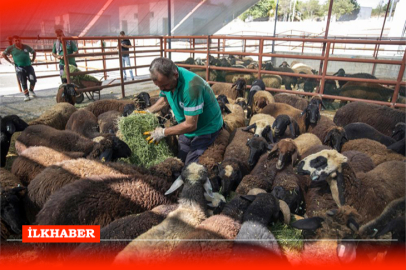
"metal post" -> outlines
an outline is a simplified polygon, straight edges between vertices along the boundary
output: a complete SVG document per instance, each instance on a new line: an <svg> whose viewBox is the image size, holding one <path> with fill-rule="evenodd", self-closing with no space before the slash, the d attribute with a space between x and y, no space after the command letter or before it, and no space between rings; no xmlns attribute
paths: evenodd
<svg viewBox="0 0 406 270"><path fill-rule="evenodd" d="M168 36L171 36L171 0L168 0ZM168 48L171 49L171 39L168 39ZM171 52L169 52L169 57L171 60Z"/></svg>
<svg viewBox="0 0 406 270"><path fill-rule="evenodd" d="M83 41L83 45L85 49L84 48L84 53L87 53L86 47L86 43L84 39ZM84 60L85 64L85 70L88 71L87 63L87 59L85 56L85 62ZM94 51L93 52L94 54Z"/></svg>
<svg viewBox="0 0 406 270"><path fill-rule="evenodd" d="M106 69L106 59L105 55L102 55L102 59L104 72L104 80L108 79L107 78L107 72L105 71ZM101 50L103 54L105 52L104 43L103 44L104 40L102 38L101 41Z"/></svg>
<svg viewBox="0 0 406 270"><path fill-rule="evenodd" d="M276 35L276 25L278 17L277 18L278 12L278 8L279 0L277 0L277 2L275 10L275 17L274 26L273 37L277 36ZM272 40L272 55L275 51L275 40ZM274 66L276 64L276 60L273 56L272 58L272 62Z"/></svg>
<svg viewBox="0 0 406 270"><path fill-rule="evenodd" d="M264 40L262 37L259 42L260 42L259 44L259 48L258 65L259 65L258 68L258 79L261 79L261 75L262 63L263 61L262 60L263 48L264 44Z"/></svg>
<svg viewBox="0 0 406 270"><path fill-rule="evenodd" d="M121 84L122 98L126 97L125 96L124 83L123 71L122 58L122 48L120 44L121 44L121 38L119 35L118 40L119 57L119 62L120 74Z"/></svg>
<svg viewBox="0 0 406 270"><path fill-rule="evenodd" d="M393 19L391 18L393 7L394 1L388 0L391 1L391 7L390 9L389 20ZM388 8L389 6L389 1L388 3Z"/></svg>
<svg viewBox="0 0 406 270"><path fill-rule="evenodd" d="M405 50L402 62L398 75L397 81L394 92L391 102L393 107L396 103L398 96L400 88L400 83L402 82L402 78L405 71L405 67L406 63L405 64L406 58L406 48Z"/></svg>
<svg viewBox="0 0 406 270"><path fill-rule="evenodd" d="M196 41L194 37L193 40L193 50L197 49L195 47L195 45ZM193 59L195 59L195 54L193 51Z"/></svg>
<svg viewBox="0 0 406 270"><path fill-rule="evenodd" d="M137 66L136 61L136 50L135 43L135 39L133 38L134 55L133 56L134 62L134 66ZM137 75L137 68L134 68L134 73L136 77Z"/></svg>
<svg viewBox="0 0 406 270"><path fill-rule="evenodd" d="M323 38L327 39L328 37L329 28L331 17L333 2L333 0L330 0L330 3L329 8L327 21L325 33L325 37ZM323 42L322 56L324 56L326 47L326 42ZM320 61L319 74L322 72L323 66L323 60Z"/></svg>
<svg viewBox="0 0 406 270"><path fill-rule="evenodd" d="M164 54L163 45L164 44L163 37L160 37L160 55L162 58ZM165 55L166 57L166 53L165 51Z"/></svg>
<svg viewBox="0 0 406 270"><path fill-rule="evenodd" d="M206 81L209 81L209 62L210 60L209 55L210 45L211 41L210 36L207 36L207 49L206 64Z"/></svg>
<svg viewBox="0 0 406 270"><path fill-rule="evenodd" d="M384 18L382 27L381 32L379 39L380 41L382 38L383 33L389 9L389 2L392 0L389 0L386 11L385 16ZM380 44L376 44L375 47L373 55L374 59L377 59L379 51ZM376 67L376 63L374 63L373 66L371 74L374 75L375 75ZM392 2L393 4L393 1Z"/></svg>
<svg viewBox="0 0 406 270"><path fill-rule="evenodd" d="M220 51L220 40L218 37L218 47L217 45L218 49L217 47L218 51ZM221 57L220 56L219 52L217 55L217 58ZM224 55L223 56L224 58Z"/></svg>
<svg viewBox="0 0 406 270"><path fill-rule="evenodd" d="M325 63L324 64L322 74L321 72L322 77L319 92L321 94L323 94L324 90L325 81L325 77L327 72L328 61L330 48L331 42L329 42L327 43L326 52L324 58Z"/></svg>

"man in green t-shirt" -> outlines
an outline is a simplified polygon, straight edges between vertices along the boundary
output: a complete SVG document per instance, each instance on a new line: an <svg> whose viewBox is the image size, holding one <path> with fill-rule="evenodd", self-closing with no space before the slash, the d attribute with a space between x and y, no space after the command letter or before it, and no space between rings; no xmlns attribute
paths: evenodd
<svg viewBox="0 0 406 270"><path fill-rule="evenodd" d="M21 39L17 36L12 36L13 44L7 48L3 53L3 57L10 63L15 66L15 70L20 84L24 92L25 96L24 101L30 101L29 92L32 98L36 97L34 90L36 80L37 82L35 72L31 64L35 60L36 52L29 46L21 43ZM29 91L27 85L27 78L30 83L30 87ZM10 54L13 59L12 63L8 57ZM32 59L30 58L30 54L33 54Z"/></svg>
<svg viewBox="0 0 406 270"><path fill-rule="evenodd" d="M62 39L65 35L61 29L58 29L54 31L57 36L57 41L54 43L52 51L52 55L56 58L60 60L59 65L61 80L63 75L64 69L64 55L62 43ZM78 50L77 46L75 42L71 40L67 40L66 43L66 48L68 55L75 54L77 54ZM74 57L68 57L69 65L77 66L76 62Z"/></svg>
<svg viewBox="0 0 406 270"><path fill-rule="evenodd" d="M158 142L165 137L171 135L180 135L178 140L179 146L179 150L178 157L187 165L193 162L197 162L199 158L208 147L214 142L220 131L223 125L223 121L220 108L213 92L208 83L199 76L181 67L178 67L169 59L161 57L153 60L150 66L151 79L160 89L160 99L152 106L147 110L152 113L159 111L168 104L171 108L179 124L165 129L160 127L151 132L147 132L149 143Z"/></svg>

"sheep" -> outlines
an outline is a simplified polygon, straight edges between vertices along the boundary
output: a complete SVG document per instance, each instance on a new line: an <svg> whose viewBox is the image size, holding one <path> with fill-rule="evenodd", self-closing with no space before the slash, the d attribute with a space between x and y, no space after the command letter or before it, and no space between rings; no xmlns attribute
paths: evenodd
<svg viewBox="0 0 406 270"><path fill-rule="evenodd" d="M250 115L251 116L260 112L261 112L261 110L269 104L275 103L275 101L271 93L267 91L260 91L255 93L252 99L251 104L248 105L251 106Z"/></svg>
<svg viewBox="0 0 406 270"><path fill-rule="evenodd" d="M112 241L93 244L83 243L78 246L69 256L68 260L74 260L76 263L78 260L87 261L90 259L97 259L98 262L108 263L112 263L116 255L125 248L128 243L127 241L118 241L121 239L133 239L147 231L152 227L157 225L165 219L169 213L175 210L179 206L176 204L171 205L161 205L137 215L131 215L115 220L100 230L100 239L106 240L110 240Z"/></svg>
<svg viewBox="0 0 406 270"><path fill-rule="evenodd" d="M404 123L397 123L391 135L391 136L395 141L399 141L403 139L405 139L406 129L406 124Z"/></svg>
<svg viewBox="0 0 406 270"><path fill-rule="evenodd" d="M304 159L298 164L297 169L298 173L303 174L310 175L312 181L325 181L329 184L332 195L335 202L338 207L346 205L352 206L357 210L361 217L361 224L365 223L375 218L380 214L387 204L394 200L402 197L405 193L405 185L404 181L405 169L404 162L400 161L390 161L382 163L369 172L355 176L355 171L347 164L348 159L344 156L335 150L324 150L320 152L309 156Z"/></svg>
<svg viewBox="0 0 406 270"><path fill-rule="evenodd" d="M237 129L238 128L245 126L245 114L241 106L234 104L226 104L227 108L231 111L231 113L224 116L223 118L224 124L227 130L231 133Z"/></svg>
<svg viewBox="0 0 406 270"><path fill-rule="evenodd" d="M344 69L340 68L337 72L333 74L333 76L344 77L360 78L373 79L377 79L376 77L370 74L366 73L360 73L350 74L346 74ZM345 83L346 85L347 81L343 80L339 80L339 85L341 89Z"/></svg>
<svg viewBox="0 0 406 270"><path fill-rule="evenodd" d="M254 135L265 138L268 141L272 142L274 141L274 137L273 132L271 127L272 127L275 121L275 118L269 115L260 113L259 114L255 114L250 120L249 124L250 125L242 129L244 131L248 131L253 128L254 128Z"/></svg>
<svg viewBox="0 0 406 270"><path fill-rule="evenodd" d="M65 130L70 130L75 132L87 138L92 139L100 135L99 130L98 119L93 113L89 111L84 109L80 109L71 115L66 125Z"/></svg>
<svg viewBox="0 0 406 270"><path fill-rule="evenodd" d="M215 191L218 191L219 185L217 181L218 169L218 164L223 161L224 154L227 147L230 136L230 134L226 129L222 129L214 142L199 158L198 163L204 166L208 171L208 175L211 182Z"/></svg>
<svg viewBox="0 0 406 270"><path fill-rule="evenodd" d="M361 172L365 173L373 169L374 169L375 166L372 160L369 156L364 153L357 151L353 151L349 150L351 151L346 151L341 153L346 157L347 157L347 161L352 168L356 173Z"/></svg>
<svg viewBox="0 0 406 270"><path fill-rule="evenodd" d="M19 117L16 115L7 115L9 116L1 117L0 115L1 137L1 154L0 167L5 167L6 163L6 159L9 149L12 135L16 132L26 130L24 129L28 127L28 124Z"/></svg>
<svg viewBox="0 0 406 270"><path fill-rule="evenodd" d="M268 114L276 118L279 115L284 114L294 117L302 112L302 111L299 110L287 104L274 102L276 103L272 103L263 108L260 113L267 114Z"/></svg>
<svg viewBox="0 0 406 270"><path fill-rule="evenodd" d="M228 70L225 74L225 81L228 83L234 83L239 79L243 79L245 80L247 85L251 85L252 83L255 79L254 75L252 73L240 72L233 72L235 71L228 72ZM239 66L231 66L234 68L241 68L245 69L245 66L241 66L243 65Z"/></svg>
<svg viewBox="0 0 406 270"><path fill-rule="evenodd" d="M261 75L261 77L265 85L269 88L273 88L280 89L282 84L282 77L278 75L274 74L263 74L265 75Z"/></svg>
<svg viewBox="0 0 406 270"><path fill-rule="evenodd" d="M51 195L59 190L64 186L68 184L83 178L99 175L119 176L130 175L135 173L139 173L140 169L138 169L126 164L112 163L108 162L102 163L96 161L79 158L80 159L66 160L62 162L50 164L44 169L34 176L27 187L28 195L25 201L27 216L31 223L35 222L35 217Z"/></svg>
<svg viewBox="0 0 406 270"><path fill-rule="evenodd" d="M275 139L287 137L295 138L299 136L300 134L300 130L299 126L295 120L291 117L287 115L282 114L277 116L272 126L272 128L274 132L274 141L276 141ZM289 130L287 130L287 126L289 126Z"/></svg>
<svg viewBox="0 0 406 270"><path fill-rule="evenodd" d="M173 252L172 256L177 259L194 259L203 258L206 260L209 258L217 258L228 259L231 254L233 242L231 241L209 241L211 240L226 239L231 240L236 237L241 227L242 218L245 211L251 202L243 196L236 196L229 202L225 206L221 213L210 217L205 220L193 231L184 238L189 239L195 239L199 241L187 241L180 243L176 249Z"/></svg>
<svg viewBox="0 0 406 270"><path fill-rule="evenodd" d="M230 142L225 151L224 156L223 162L219 166L219 176L221 180L222 194L226 195L237 187L243 176L249 173L250 167L248 163L249 155L249 149L246 145L247 140L253 135L245 132L239 127L230 137Z"/></svg>
<svg viewBox="0 0 406 270"><path fill-rule="evenodd" d="M396 142L395 140L390 137L383 134L371 126L365 123L355 122L356 123L351 123L347 125L344 127L346 135L348 139L349 140L365 138L377 141L386 146L389 146Z"/></svg>
<svg viewBox="0 0 406 270"><path fill-rule="evenodd" d="M383 101L388 102L386 101L391 101L394 93L393 89L385 87L379 84L370 82L346 82L340 89L340 96L363 99ZM341 102L342 105L345 102Z"/></svg>
<svg viewBox="0 0 406 270"><path fill-rule="evenodd" d="M318 137L314 135L309 133L305 133L293 140L291 139L283 139L273 146L271 151L268 156L268 159L278 156L278 161L276 165L276 169L280 170L290 161L294 166L302 154L312 147L318 145L322 144Z"/></svg>
<svg viewBox="0 0 406 270"><path fill-rule="evenodd" d="M192 68L189 70L202 78L202 79L206 80L206 70L201 68ZM210 70L209 75L209 81L216 81L219 76L217 71L215 70Z"/></svg>
<svg viewBox="0 0 406 270"><path fill-rule="evenodd" d="M166 191L169 193L178 188L183 184L185 185L179 197L179 204L178 208L169 214L165 220L158 225L153 227L127 245L125 249L116 256L114 263L120 263L145 260L149 261L153 260L156 261L158 254L160 260L164 260L168 258L173 250L179 245L180 241L196 229L199 224L207 218L207 210L204 195L204 191L208 191L206 185L208 181L208 176L207 171L203 166L196 163L190 163L182 173L182 178L174 182L170 190ZM169 240L167 241L141 241L144 239L152 239Z"/></svg>
<svg viewBox="0 0 406 270"><path fill-rule="evenodd" d="M26 186L42 171L47 167L62 161L72 159L72 157L65 153L61 153L53 149L47 147L41 146L33 146L35 147L30 147L25 150L19 155L13 163L11 170L12 173L18 177L23 185ZM84 155L79 151L77 154L79 157Z"/></svg>
<svg viewBox="0 0 406 270"><path fill-rule="evenodd" d="M134 173L130 176L94 176L75 181L61 188L56 192L51 195L36 217L37 224L42 225L96 225L105 226L116 219L126 216L130 214L135 214L150 210L156 206L163 204L174 204L177 195L165 196L164 192L169 189L171 182L149 175L136 174Z"/></svg>
<svg viewBox="0 0 406 270"><path fill-rule="evenodd" d="M23 150L31 146L45 146L61 152L83 152L85 157L94 159L96 158L105 159L106 161L113 160L123 157L127 157L131 155L131 151L127 145L112 134L106 134L101 138L95 138L93 141L74 132L66 130L61 131L44 125L33 125L35 126L30 126L24 130L18 138L15 145L18 154L21 154Z"/></svg>
<svg viewBox="0 0 406 270"><path fill-rule="evenodd" d="M227 98L235 100L238 97L242 97L243 95L243 87L239 84L244 80L240 80L237 84L237 82L231 85L228 83L216 83L211 86L213 87L211 87L215 95L225 95ZM241 87L241 88L237 90L238 87Z"/></svg>
<svg viewBox="0 0 406 270"><path fill-rule="evenodd" d="M340 152L341 152L342 145L348 141L345 130L341 127L339 127L335 126L333 122L331 120L324 116L322 116L318 124L314 127L310 127L309 130L312 134L314 134L320 138L323 142L323 143L328 145Z"/></svg>
<svg viewBox="0 0 406 270"><path fill-rule="evenodd" d="M156 100L152 100L150 96L147 92L141 92L134 98L134 102L128 103L126 103L123 109L118 110L122 115L123 116L127 116L131 114L136 110L144 110L149 107L154 103L156 102ZM166 106L164 107L168 107L170 106ZM163 109L162 108L161 113Z"/></svg>
<svg viewBox="0 0 406 270"><path fill-rule="evenodd" d="M72 114L77 110L74 106L68 103L64 102L63 103L59 103L53 106L42 114L40 117L28 123L30 125L46 125L53 128L60 130L64 130L67 122Z"/></svg>
<svg viewBox="0 0 406 270"><path fill-rule="evenodd" d="M368 139L358 139L354 140L351 140L345 143L342 148L342 151L346 151L353 150L361 152L367 154L372 160L375 166L387 161L392 161L397 160L399 161L406 160L405 156L399 154L387 149L384 145L376 141Z"/></svg>
<svg viewBox="0 0 406 270"><path fill-rule="evenodd" d="M280 75L282 78L282 83L285 87L286 90L292 90L292 85L295 86L297 82L297 78L284 75ZM281 67L277 68L273 67L273 66L271 62L267 62L265 66L265 70L274 71L276 71L288 73L294 73L294 72L291 68L287 67Z"/></svg>
<svg viewBox="0 0 406 270"><path fill-rule="evenodd" d="M22 185L22 184L19 178L8 170L7 170L4 168L0 168L0 191L5 190L7 190Z"/></svg>
<svg viewBox="0 0 406 270"><path fill-rule="evenodd" d="M1 190L1 218L0 222L1 230L1 240L7 240L12 234L22 235L22 225L28 225L28 222L25 217L24 209L22 200L26 193L26 189L23 187L16 187L11 189Z"/></svg>
<svg viewBox="0 0 406 270"><path fill-rule="evenodd" d="M78 85L64 83L59 86L56 97L56 101L57 103L66 102L72 105L75 105L76 101L77 90L79 87Z"/></svg>
<svg viewBox="0 0 406 270"><path fill-rule="evenodd" d="M246 84L247 84L245 79L243 78L239 78L233 83L232 88L235 87L235 89L237 92L237 98L240 97L244 97L244 93L246 92Z"/></svg>
<svg viewBox="0 0 406 270"><path fill-rule="evenodd" d="M401 111L391 108L384 106L359 102L352 102L338 109L334 117L334 123L338 126L345 126L348 124L356 122L362 122L368 124L380 132L387 136L391 136L394 129L397 123L402 122L406 122L405 113Z"/></svg>
<svg viewBox="0 0 406 270"><path fill-rule="evenodd" d="M84 109L89 111L95 115L97 117L101 114L108 111L113 111L111 110L117 111L123 114L125 106L129 104L134 106L134 101L130 100L118 100L109 99L105 100L98 100L90 104L86 107Z"/></svg>
<svg viewBox="0 0 406 270"><path fill-rule="evenodd" d="M118 130L118 126L117 124L119 120L119 117L121 117L121 113L116 111L110 111L103 113L98 116L98 121L99 129L101 133L112 133L116 134Z"/></svg>
<svg viewBox="0 0 406 270"><path fill-rule="evenodd" d="M253 168L259 159L262 154L271 149L272 146L267 143L265 139L260 137L255 136L251 139L248 139L246 145L249 147L250 151L248 161L248 165L252 168Z"/></svg>
<svg viewBox="0 0 406 270"><path fill-rule="evenodd" d="M233 254L234 258L246 258L279 259L284 261L286 260L283 255L275 238L267 226L272 221L276 220L280 210L278 200L271 194L263 193L256 195L255 199L248 208L244 214L242 226L235 240L233 247Z"/></svg>
<svg viewBox="0 0 406 270"><path fill-rule="evenodd" d="M310 102L294 94L281 93L279 94L274 95L275 102L281 103L285 103L290 105L302 111L306 109L309 103Z"/></svg>
<svg viewBox="0 0 406 270"><path fill-rule="evenodd" d="M399 140L401 141L396 142L391 145L387 147L387 149L402 155L405 156L406 146L406 140L404 139Z"/></svg>

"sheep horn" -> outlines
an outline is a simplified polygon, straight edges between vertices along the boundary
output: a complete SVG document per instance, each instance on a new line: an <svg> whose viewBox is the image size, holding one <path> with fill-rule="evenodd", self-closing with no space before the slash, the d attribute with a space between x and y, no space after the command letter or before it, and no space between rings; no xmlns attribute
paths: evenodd
<svg viewBox="0 0 406 270"><path fill-rule="evenodd" d="M279 204L280 210L282 213L284 217L284 222L285 224L289 224L290 223L291 215L290 209L286 202L282 200L279 200Z"/></svg>
<svg viewBox="0 0 406 270"><path fill-rule="evenodd" d="M209 178L207 178L203 186L207 194L210 198L214 198L214 196L212 190L212 186L210 181Z"/></svg>
<svg viewBox="0 0 406 270"><path fill-rule="evenodd" d="M173 193L175 191L184 184L184 183L181 176L179 176L174 182L171 186L165 193L165 195L167 195Z"/></svg>

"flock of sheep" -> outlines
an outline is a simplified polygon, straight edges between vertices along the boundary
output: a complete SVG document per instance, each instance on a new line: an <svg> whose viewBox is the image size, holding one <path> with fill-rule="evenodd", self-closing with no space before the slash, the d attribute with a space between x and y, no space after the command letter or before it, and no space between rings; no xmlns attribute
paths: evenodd
<svg viewBox="0 0 406 270"><path fill-rule="evenodd" d="M345 97L374 100L387 102L392 100L394 89L377 83L369 82L353 82L340 79L336 82L335 80L326 80L324 87L324 94ZM317 79L290 76L286 75L262 74L261 76L263 81L267 87L280 89L282 85L287 90L291 90L296 87L298 91L311 92L315 92L320 83ZM218 59L210 56L209 61L210 66L226 67L258 70L260 64L251 57L244 57L240 59L232 55ZM290 65L285 61L277 67L273 66L272 62L266 62L262 63L262 69L270 71L277 71L287 73L317 75L318 71L309 66L298 61L294 60ZM255 79L255 73L215 70L211 70L208 78L212 81L234 83L238 77L244 78L250 86ZM341 68L332 76L371 79L378 79L373 74L363 73L348 74ZM404 86L401 85L397 103L406 103L406 91ZM200 59L189 58L182 63L192 65L202 65L206 62ZM206 71L195 67L190 69L206 79ZM325 105L330 108L334 109L333 105L334 99L325 99ZM347 103L342 101L340 107Z"/></svg>
<svg viewBox="0 0 406 270"><path fill-rule="evenodd" d="M319 113L324 105L318 96L309 100L290 94L272 94L265 90L266 80L252 80L250 90L245 89L248 83L245 78L237 78L233 84L217 83L212 86L223 114L224 126L214 144L206 150L197 162L185 167L178 158L170 158L159 164L149 168L117 162L119 158L128 157L132 152L121 139L116 125L118 117L125 117L135 109L145 108L157 100L142 92L135 100L99 100L79 110L69 103L58 103L39 118L28 124L15 115L1 117L1 166L5 167L7 154L13 132L22 131L14 144L18 154L9 171L1 167L1 240L21 234L21 226L27 224L50 225L101 225L101 239L118 240L97 244L70 245L66 256L77 261L85 254L106 262L121 263L166 260L177 258L191 259L213 257L236 261L245 256L277 259L287 263L288 259L268 226L273 222L280 221L302 230L305 239L336 239L340 252L336 255L343 261L353 260L356 243L340 242L344 239L373 239L382 237L405 240L405 112L391 108L359 102L347 104L338 110L333 120ZM166 107L160 113L163 126L174 122ZM129 243L118 239L135 239Z"/></svg>

